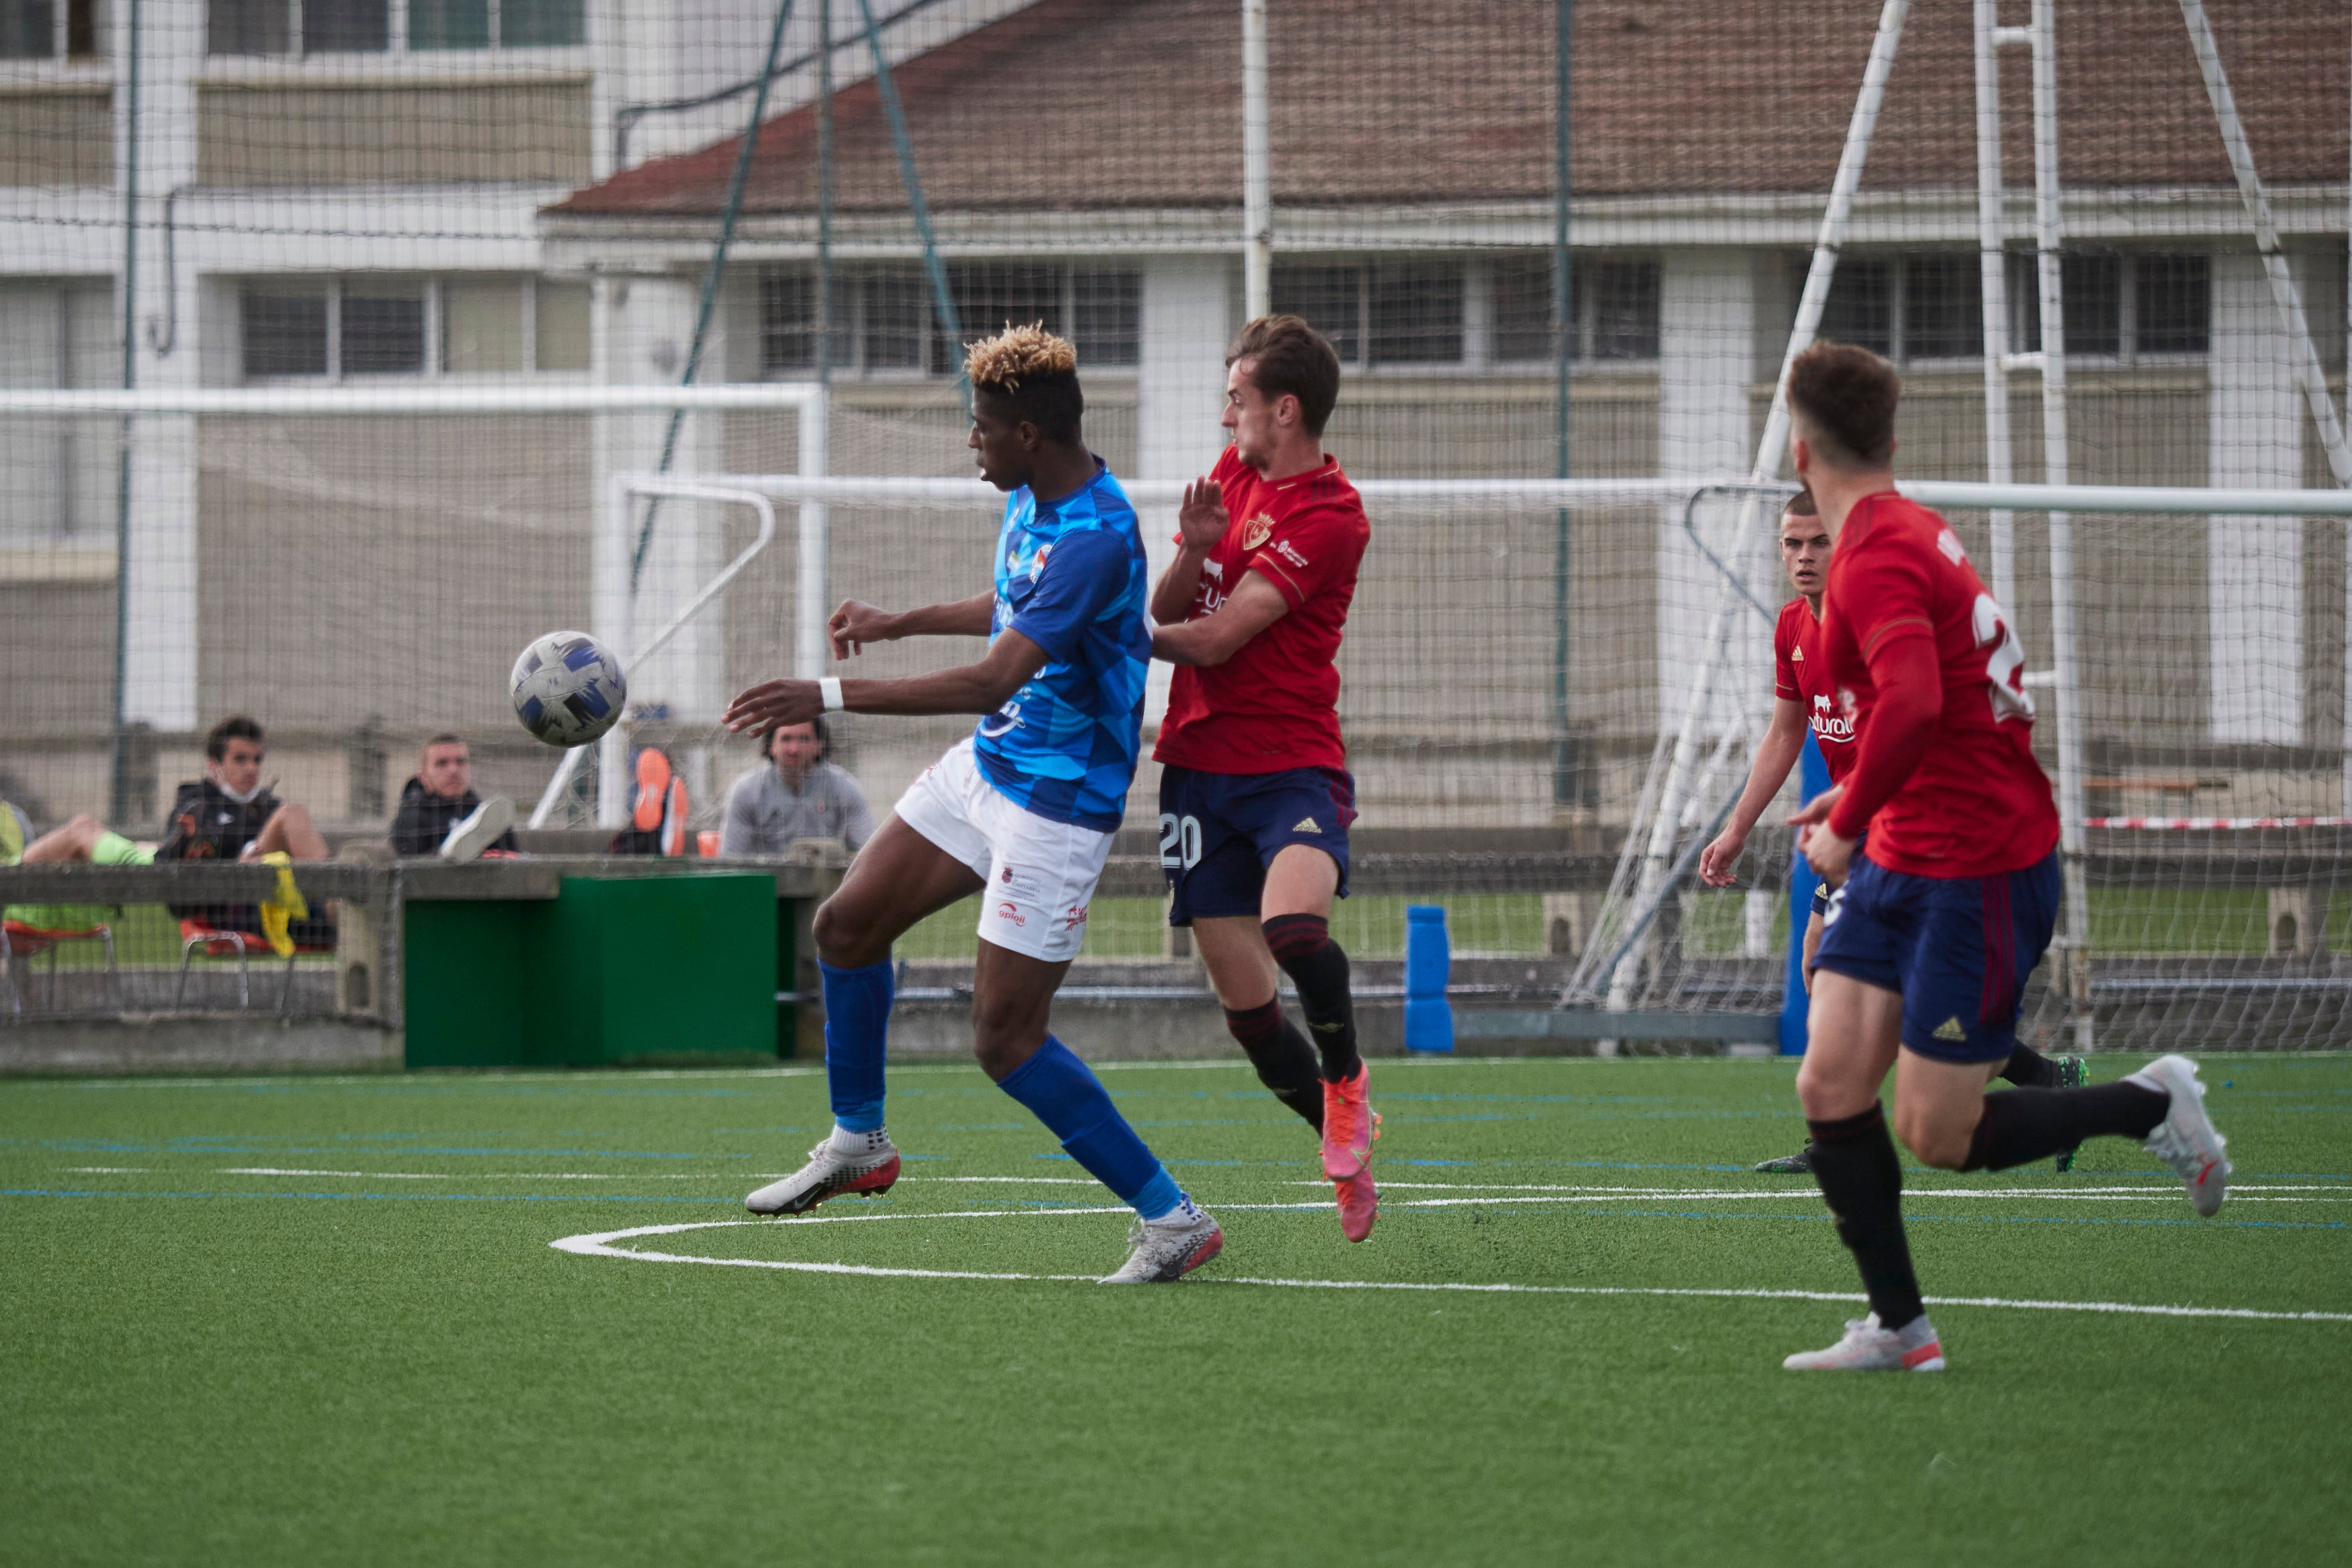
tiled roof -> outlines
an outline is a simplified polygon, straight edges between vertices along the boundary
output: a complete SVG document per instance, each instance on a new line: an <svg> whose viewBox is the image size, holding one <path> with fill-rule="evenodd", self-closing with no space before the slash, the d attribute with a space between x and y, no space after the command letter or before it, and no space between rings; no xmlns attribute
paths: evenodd
<svg viewBox="0 0 2352 1568"><path fill-rule="evenodd" d="M943 212L1237 207L1240 183L1239 8L1227 0L1044 0L908 61L895 71L929 202ZM1374 0L1276 0L1269 33L1274 194L1277 205L1446 205L1548 198L1552 191L1553 0L1471 0L1408 5ZM1580 196L1813 192L1829 186L1874 31L1878 7L1861 0L1586 0L1575 8L1573 185ZM2176 0L2058 0L2062 176L2070 187L2225 185L2231 177ZM2344 183L2352 40L2341 0L2207 0L2262 174L2277 184ZM1972 188L1974 92L1969 0L1918 0L1913 6L1866 170L1867 189ZM739 140L629 169L549 210L570 216L709 215L720 210ZM836 205L843 213L901 211L906 202L877 90L866 81L835 100ZM814 206L815 115L805 106L767 123L748 184L746 212L787 215ZM2030 65L2025 50L2002 51L2008 182L2031 185ZM2004 0L2004 22L2025 20L2023 0Z"/></svg>

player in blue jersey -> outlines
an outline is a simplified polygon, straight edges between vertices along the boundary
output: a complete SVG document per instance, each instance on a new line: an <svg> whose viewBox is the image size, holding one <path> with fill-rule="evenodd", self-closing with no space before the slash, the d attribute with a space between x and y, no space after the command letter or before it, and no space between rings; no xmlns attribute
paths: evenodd
<svg viewBox="0 0 2352 1568"><path fill-rule="evenodd" d="M814 918L826 1017L826 1067L835 1128L800 1171L748 1196L752 1213L797 1215L838 1194L887 1192L901 1163L883 1124L885 1046L893 990L891 942L925 916L983 890L973 987L974 1051L984 1072L1046 1124L1076 1161L1138 1212L1129 1260L1106 1282L1171 1282L1217 1255L1222 1230L1185 1194L1121 1116L1091 1070L1047 1031L1051 999L1082 942L1087 912L1137 763L1150 645L1146 559L1132 506L1081 436L1082 398L1072 346L1035 326L1016 327L971 346L965 364L974 393L971 437L982 479L1010 493L995 555L993 592L897 615L846 601L828 623L835 658L855 656L864 644L926 635L991 637L980 663L905 679L774 680L744 690L724 716L731 731L762 732L838 709L876 714L983 714L975 730L912 784Z"/></svg>

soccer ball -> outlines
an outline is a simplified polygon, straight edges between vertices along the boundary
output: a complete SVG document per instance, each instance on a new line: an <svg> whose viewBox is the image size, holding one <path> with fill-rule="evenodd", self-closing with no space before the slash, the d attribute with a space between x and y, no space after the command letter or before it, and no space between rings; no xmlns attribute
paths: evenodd
<svg viewBox="0 0 2352 1568"><path fill-rule="evenodd" d="M621 717L626 695L625 679L619 660L594 637L578 631L556 631L541 637L525 649L514 666L510 680L512 703L525 728L547 744L567 748L584 746L601 738Z"/></svg>

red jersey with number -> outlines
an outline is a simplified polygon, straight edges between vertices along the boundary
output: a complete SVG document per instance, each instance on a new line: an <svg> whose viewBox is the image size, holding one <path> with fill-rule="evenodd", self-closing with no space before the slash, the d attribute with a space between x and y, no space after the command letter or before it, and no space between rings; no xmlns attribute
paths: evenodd
<svg viewBox="0 0 2352 1568"><path fill-rule="evenodd" d="M1153 756L1162 763L1223 774L1255 774L1303 767L1346 768L1346 755L1336 710L1340 679L1335 664L1369 532L1369 521L1358 493L1332 457L1312 471L1271 482L1241 461L1229 446L1213 470L1229 513L1228 530L1206 559L1187 620L1206 616L1222 606L1247 572L1260 573L1283 596L1288 610L1218 667L1176 667Z"/></svg>
<svg viewBox="0 0 2352 1568"><path fill-rule="evenodd" d="M2035 705L2022 685L2022 652L2012 629L1969 562L1958 538L1940 516L1888 490L1857 501L1839 534L1827 576L1819 653L1834 685L1834 709L1866 736L1874 693L1868 659L1897 638L1931 637L1943 690L1939 722L1920 763L1865 825L1832 816L1841 837L1867 826L1869 858L1894 871L1947 879L1993 876L2032 866L2050 853L2061 831L2049 781L2030 749Z"/></svg>
<svg viewBox="0 0 2352 1568"><path fill-rule="evenodd" d="M1821 649L1821 623L1801 595L1783 607L1775 628L1776 696L1801 704L1833 787L1843 781L1856 755L1854 719L1842 710Z"/></svg>

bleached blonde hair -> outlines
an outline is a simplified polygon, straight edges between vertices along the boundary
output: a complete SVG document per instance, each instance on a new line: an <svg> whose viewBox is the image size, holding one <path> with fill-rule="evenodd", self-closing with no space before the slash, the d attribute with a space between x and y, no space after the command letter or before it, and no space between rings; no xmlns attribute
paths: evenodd
<svg viewBox="0 0 2352 1568"><path fill-rule="evenodd" d="M1011 393L1018 390L1025 381L1047 376L1076 374L1077 355L1071 342L1045 330L1042 321L1022 325L1007 324L1001 331L968 345L964 369L973 387Z"/></svg>

